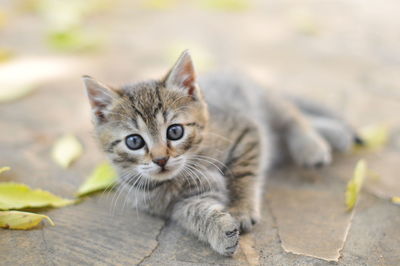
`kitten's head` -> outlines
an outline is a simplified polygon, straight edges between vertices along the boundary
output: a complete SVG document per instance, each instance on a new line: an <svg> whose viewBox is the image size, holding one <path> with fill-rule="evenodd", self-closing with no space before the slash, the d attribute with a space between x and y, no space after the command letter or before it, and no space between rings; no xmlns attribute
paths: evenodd
<svg viewBox="0 0 400 266"><path fill-rule="evenodd" d="M140 175L151 180L161 181L173 178L182 170L188 159L198 148L202 141L204 132L207 125L208 115L207 107L197 83L193 64L189 53L185 50L164 79L157 81L148 81L118 88L112 88L99 82L88 76L84 76L84 80L87 90L92 110L97 136L101 145L119 172L122 178L136 174Z"/></svg>

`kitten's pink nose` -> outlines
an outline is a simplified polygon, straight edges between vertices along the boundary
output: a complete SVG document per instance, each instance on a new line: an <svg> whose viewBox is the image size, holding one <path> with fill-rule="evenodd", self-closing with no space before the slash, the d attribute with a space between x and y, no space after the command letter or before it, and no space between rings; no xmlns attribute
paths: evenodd
<svg viewBox="0 0 400 266"><path fill-rule="evenodd" d="M163 168L166 164L169 159L168 155L167 157L162 157L153 159L153 162Z"/></svg>

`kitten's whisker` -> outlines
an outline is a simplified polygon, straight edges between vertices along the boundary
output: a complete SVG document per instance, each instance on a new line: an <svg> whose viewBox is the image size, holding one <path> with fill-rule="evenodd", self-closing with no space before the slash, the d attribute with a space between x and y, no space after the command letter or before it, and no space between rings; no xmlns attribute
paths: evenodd
<svg viewBox="0 0 400 266"><path fill-rule="evenodd" d="M233 141L223 136L213 132L208 131L207 133L206 131L206 134L210 134L218 137L222 139L223 140L227 141L229 143L233 143Z"/></svg>
<svg viewBox="0 0 400 266"><path fill-rule="evenodd" d="M136 183L140 177L141 174L139 173L129 179L127 183L130 186L125 196L125 200L123 206L122 210L123 209L124 211L128 198L130 195L131 190L133 189ZM134 180L136 178L135 182L132 184L130 184L132 180Z"/></svg>
<svg viewBox="0 0 400 266"><path fill-rule="evenodd" d="M182 176L189 185L190 189L190 192L193 192L193 189L191 185L190 179L189 175L190 177L190 173L187 171L187 167L185 165L183 169L182 169L184 173ZM196 186L196 183L195 184Z"/></svg>
<svg viewBox="0 0 400 266"><path fill-rule="evenodd" d="M206 176L205 174L204 174L200 171L193 165L192 164L188 164L188 167L195 173L201 174L204 178L208 184L209 188L209 190L212 190L212 188L211 184L209 180ZM200 177L196 175L199 179L200 181Z"/></svg>
<svg viewBox="0 0 400 266"><path fill-rule="evenodd" d="M184 173L183 173L182 177L184 178L187 183L188 181L189 186L191 190L192 193L192 185L190 179L190 177L187 177L190 175L187 170L187 166L185 165L183 169L182 169Z"/></svg>
<svg viewBox="0 0 400 266"><path fill-rule="evenodd" d="M216 168L223 176L224 174L224 172L215 164L211 161L207 159L196 156L194 157L193 158L193 159L205 162L210 164Z"/></svg>
<svg viewBox="0 0 400 266"><path fill-rule="evenodd" d="M117 208L118 202L120 196L123 192L126 187L126 185L125 181L123 182L121 182L116 194L115 201L113 198L112 207L113 213L114 215Z"/></svg>
<svg viewBox="0 0 400 266"><path fill-rule="evenodd" d="M125 173L127 174L123 174L118 180L118 184L117 182L118 187L114 194L113 195L111 203L111 212L113 216L114 214L114 201L115 199L122 189L122 184L124 183L124 179L131 173Z"/></svg>
<svg viewBox="0 0 400 266"><path fill-rule="evenodd" d="M193 177L194 179L193 181L195 182L195 186L198 192L203 193L204 191L204 190L201 184L202 184L202 183L199 176L195 173L188 167L187 166L187 170L189 174L189 179Z"/></svg>
<svg viewBox="0 0 400 266"><path fill-rule="evenodd" d="M103 197L105 193L109 192L115 188L115 187L119 185L118 180L117 182L109 184L102 192L101 195L101 197ZM131 171L127 170L123 172L121 176L123 176L129 173Z"/></svg>

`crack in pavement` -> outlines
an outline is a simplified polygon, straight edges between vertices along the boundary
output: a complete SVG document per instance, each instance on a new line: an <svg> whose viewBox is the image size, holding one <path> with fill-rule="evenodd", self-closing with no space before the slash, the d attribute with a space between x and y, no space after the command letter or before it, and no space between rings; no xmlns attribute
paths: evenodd
<svg viewBox="0 0 400 266"><path fill-rule="evenodd" d="M49 249L47 241L45 237L44 229L42 227L41 232L42 238L46 252L47 250L49 254L52 254L51 250ZM52 259L47 257L46 255L46 259L48 259L50 261L51 265L55 266L55 265Z"/></svg>
<svg viewBox="0 0 400 266"><path fill-rule="evenodd" d="M163 224L160 228L155 238L156 242L156 246L151 250L149 254L145 256L136 264L137 266L142 265L146 262L145 261L149 259L158 248L160 244L159 238L163 231L166 226L167 222L165 220Z"/></svg>

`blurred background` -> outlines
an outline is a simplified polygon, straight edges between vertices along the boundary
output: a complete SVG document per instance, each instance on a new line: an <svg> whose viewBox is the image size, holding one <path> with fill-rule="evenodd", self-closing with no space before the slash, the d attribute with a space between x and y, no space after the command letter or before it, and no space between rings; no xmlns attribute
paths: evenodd
<svg viewBox="0 0 400 266"><path fill-rule="evenodd" d="M90 75L103 82L114 86L149 78L159 78L165 74L185 48L190 50L199 74L220 69L233 68L250 76L266 87L279 92L295 94L318 101L338 111L359 129L369 125L382 125L390 131L389 152L377 153L368 161L379 165L373 169L391 181L380 187L379 199L364 194L365 201L357 214L341 259L344 265L366 264L375 265L398 265L399 208L386 201L391 187L398 196L398 154L400 147L400 1L393 0L129 0L0 0L0 166L10 166L12 170L0 176L0 181L22 182L34 188L42 188L69 198L104 156L94 141L89 105L81 79L81 75ZM186 261L190 253L194 262L231 263L213 253L210 249L171 225L161 234L163 222L127 210L117 219L110 215L111 197L93 197L73 207L52 210L50 214L58 226L24 232L2 231L3 260L11 264L80 264L84 262L88 264L129 264L141 262L159 245L158 252L161 264L168 259L174 266L176 260ZM283 252L275 230L279 228L282 240L286 221L295 221L296 230L288 229L290 239L306 239L317 249L326 245L318 230L302 230L302 225L326 225L326 218L331 217L333 229L329 226L321 231L331 232L334 237L341 235L335 232L347 232L352 218L341 224L335 219L345 213L343 197L347 179L351 176L356 159L349 156L315 178L298 178L299 173L295 171L290 180L284 184L271 180L267 200L271 205L256 232L256 242L244 242L256 249L261 261L267 265L318 264L315 260ZM51 155L54 144L64 134L73 134L82 146L82 156L67 170L56 164ZM309 210L311 222L305 223L301 206ZM295 232L309 232L311 237L291 237ZM291 209L287 208L290 197L294 203L302 202ZM293 216L283 216L279 218L279 210L286 210ZM275 188L290 187L285 195ZM278 226L271 219L270 212L276 214ZM337 250L342 248L344 239L339 239ZM239 257L246 261L249 256Z"/></svg>

